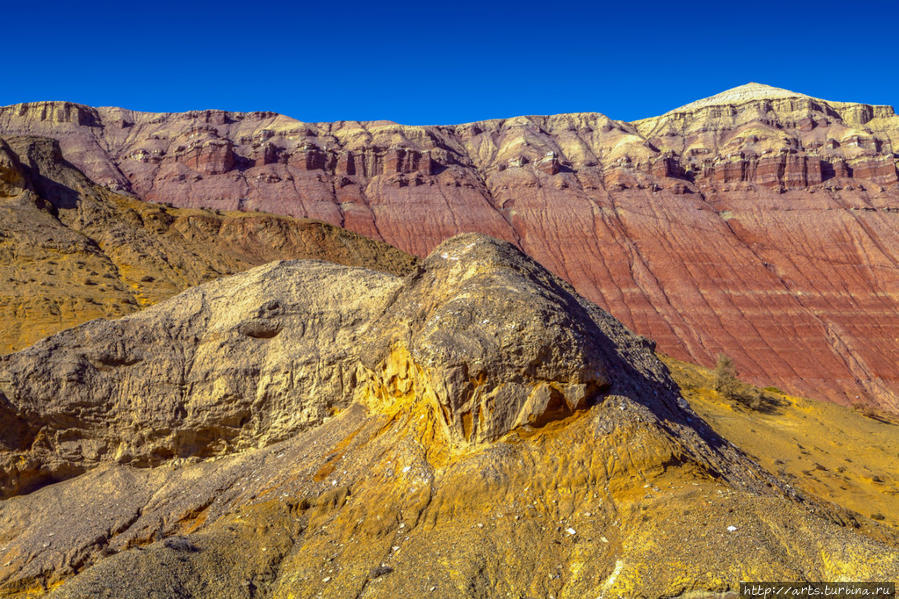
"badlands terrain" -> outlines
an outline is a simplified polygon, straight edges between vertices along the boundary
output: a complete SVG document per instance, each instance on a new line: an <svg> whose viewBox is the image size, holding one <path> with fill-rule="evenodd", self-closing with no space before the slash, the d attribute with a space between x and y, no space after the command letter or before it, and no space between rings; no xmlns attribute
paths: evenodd
<svg viewBox="0 0 899 599"><path fill-rule="evenodd" d="M102 186L146 200L184 207L267 212L328 221L422 257L451 235L474 230L512 242L637 332L653 338L672 357L710 366L721 351L733 357L741 373L754 382L847 405L864 404L895 413L899 410L899 315L897 151L899 120L891 107L828 101L758 84L749 84L651 118L627 123L594 113L520 117L448 126L412 127L389 122L306 123L275 113L234 113L212 110L176 114L146 113L57 102L14 105L0 109L0 135L37 135L58 139L64 158Z"/></svg>
<svg viewBox="0 0 899 599"><path fill-rule="evenodd" d="M899 576L899 470L896 449L896 165L891 143L899 128L890 108L828 102L752 84L644 121L624 124L595 114L530 117L447 127L405 127L389 123L306 124L274 114L202 112L166 116L51 102L0 108L0 533L0 597L733 597L740 580L896 580ZM720 350L734 356L739 371L766 389L739 383L736 394L719 392L710 366Z"/></svg>

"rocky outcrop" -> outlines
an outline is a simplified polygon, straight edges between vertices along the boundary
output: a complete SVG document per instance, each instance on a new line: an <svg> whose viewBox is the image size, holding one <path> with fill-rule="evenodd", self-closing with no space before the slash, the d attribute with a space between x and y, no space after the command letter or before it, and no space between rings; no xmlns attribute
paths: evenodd
<svg viewBox="0 0 899 599"><path fill-rule="evenodd" d="M511 241L638 331L657 340L662 352L709 365L721 351L733 356L742 374L755 381L842 403L865 403L899 411L896 333L897 240L897 154L899 120L890 107L828 101L752 83L649 119L626 123L596 113L519 117L453 126L411 127L388 122L303 123L278 114L199 111L181 114L155 114L45 102L0 108L0 131L46 135L58 139L65 156L98 183L156 202L270 212L321 219L388 242L422 257L456 232L478 231Z"/></svg>
<svg viewBox="0 0 899 599"><path fill-rule="evenodd" d="M315 258L403 274L413 267L416 259L387 245L321 222L267 214L177 209L143 202L100 188L62 158L57 142L44 138L19 137L0 140L0 321L0 354L20 349L54 332L95 318L121 316L171 296L193 285L281 258Z"/></svg>
<svg viewBox="0 0 899 599"><path fill-rule="evenodd" d="M8 497L0 503L0 592L9 595L150 597L487 596L499 592L532 596L660 596L734 589L747 571L763 579L892 579L899 571L897 534L864 518L797 494L714 433L688 408L646 339L637 336L509 244L471 233L447 240L406 277L315 261L278 262L201 285L146 310L117 320L97 320L49 337L26 350L0 358L3 490Z"/></svg>
<svg viewBox="0 0 899 599"><path fill-rule="evenodd" d="M321 423L328 415L356 400L375 410L394 410L400 396L430 402L453 443L477 443L495 440L519 426L544 424L588 407L610 384L602 333L589 310L568 288L510 246L470 234L447 241L404 281L388 274L318 262L279 262L189 290L172 300L117 321L96 320L51 337L0 362L6 436L0 492L12 496L49 481L62 480L105 461L145 467L176 458L212 456L271 443Z"/></svg>

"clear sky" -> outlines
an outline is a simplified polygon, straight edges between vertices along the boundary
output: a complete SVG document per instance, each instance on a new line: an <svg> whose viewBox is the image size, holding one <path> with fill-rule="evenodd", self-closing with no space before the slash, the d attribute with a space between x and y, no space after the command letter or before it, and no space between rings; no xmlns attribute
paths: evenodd
<svg viewBox="0 0 899 599"><path fill-rule="evenodd" d="M208 108L277 111L305 121L387 119L410 124L445 124L518 115L594 111L625 121L654 115L752 80L828 99L899 105L899 4L896 0L740 2L731 0L650 2L633 0L614 2L419 0L415 2L330 0L286 3L164 0L114 2L4 2L4 61L0 105L50 99L154 111L179 111Z"/></svg>

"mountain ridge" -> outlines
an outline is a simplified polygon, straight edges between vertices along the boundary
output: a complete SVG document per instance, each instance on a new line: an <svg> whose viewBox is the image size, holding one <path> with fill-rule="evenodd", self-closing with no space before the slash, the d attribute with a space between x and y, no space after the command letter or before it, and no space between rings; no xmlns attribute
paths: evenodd
<svg viewBox="0 0 899 599"><path fill-rule="evenodd" d="M146 115L152 117L159 117L207 113L227 113L231 114L283 116L299 123L318 125L333 123L369 123L387 126L397 125L404 127L459 127L500 122L522 118L545 118L586 115L610 118L605 113L597 111L581 111L546 114L538 113L517 115L508 117L492 117L450 124L420 124L414 125L388 119L383 119L370 121L350 120L324 121L304 121L296 117L271 111L237 111L228 109L212 108L193 109L186 111L162 111L140 110L110 105L95 106L66 100L35 100L0 106L0 110L11 109L27 110L39 106L52 109L58 107L65 110L69 107L79 110ZM797 98L811 100L839 106L860 105L895 113L895 107L890 104L870 104L863 102L829 100L786 89L755 82L749 82L669 110L657 116L663 116L673 113L690 111L711 106L730 106L762 100ZM649 116L630 120L614 119L626 123L635 123L658 117Z"/></svg>

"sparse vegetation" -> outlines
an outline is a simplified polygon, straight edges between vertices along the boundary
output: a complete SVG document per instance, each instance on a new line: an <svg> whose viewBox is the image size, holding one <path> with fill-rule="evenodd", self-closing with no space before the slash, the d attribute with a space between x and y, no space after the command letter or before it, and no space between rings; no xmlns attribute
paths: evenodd
<svg viewBox="0 0 899 599"><path fill-rule="evenodd" d="M715 370L661 356L690 404L716 431L752 456L768 469L810 493L831 501L895 528L899 526L892 514L897 513L897 496L888 491L896 477L896 453L892 448L897 422L894 418L877 418L877 413L859 404L850 409L827 402L804 399L776 391L774 386L757 389L737 379L738 389L750 388L766 397L762 411L747 409L734 410L744 405L715 391ZM776 414L776 418L759 417L764 414ZM776 403L764 409L767 399Z"/></svg>
<svg viewBox="0 0 899 599"><path fill-rule="evenodd" d="M736 402L745 407L755 411L768 412L775 412L780 402L772 393L781 393L773 388L761 389L743 382L738 378L736 369L732 359L724 354L720 354L713 372L713 384L715 391L728 400Z"/></svg>
<svg viewBox="0 0 899 599"><path fill-rule="evenodd" d="M717 360L713 373L714 379L714 389L720 394L731 399L736 393L739 382L737 378L735 367L731 358L725 354L719 354Z"/></svg>
<svg viewBox="0 0 899 599"><path fill-rule="evenodd" d="M861 403L857 403L852 405L853 410L863 416L886 424L898 424L896 418L870 405Z"/></svg>
<svg viewBox="0 0 899 599"><path fill-rule="evenodd" d="M767 413L775 413L785 404L781 396L786 395L772 386L762 389L740 380L733 360L725 354L720 354L715 366L711 370L667 358L663 358L681 389L689 394L694 393L702 395L714 392L717 397L746 409Z"/></svg>

